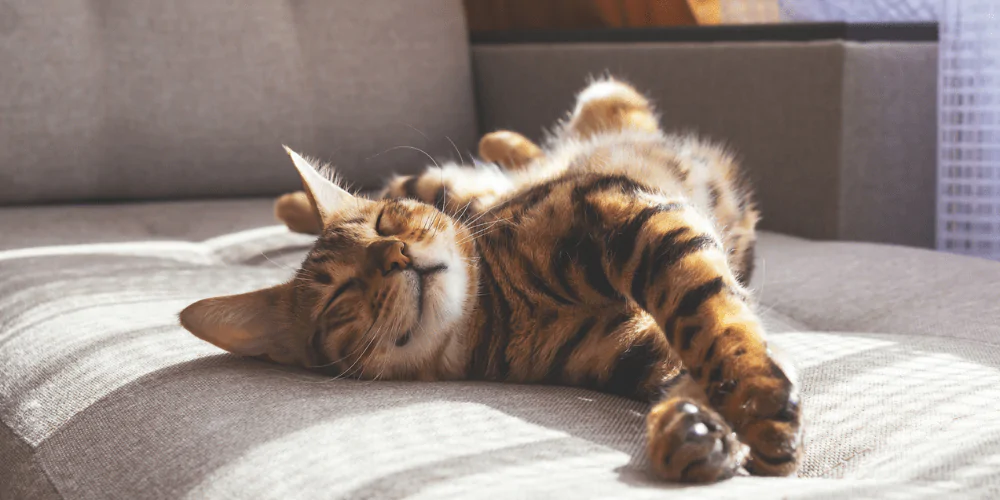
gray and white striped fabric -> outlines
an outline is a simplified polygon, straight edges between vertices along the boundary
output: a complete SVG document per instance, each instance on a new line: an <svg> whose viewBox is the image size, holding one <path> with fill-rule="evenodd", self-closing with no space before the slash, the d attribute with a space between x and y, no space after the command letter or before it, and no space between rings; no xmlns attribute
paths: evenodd
<svg viewBox="0 0 1000 500"><path fill-rule="evenodd" d="M997 497L1000 490L1000 265L988 261L888 246L814 242L767 233L762 237L755 286L774 344L786 351L798 366L804 385L808 455L797 479L739 477L713 486L684 488L657 483L647 475L643 456L643 404L576 389L475 383L392 383L340 381L231 356L194 338L179 327L175 315L185 305L202 297L249 290L287 279L311 241L269 222L269 200L138 205L137 207L0 209L0 498L682 498L840 498Z"/></svg>

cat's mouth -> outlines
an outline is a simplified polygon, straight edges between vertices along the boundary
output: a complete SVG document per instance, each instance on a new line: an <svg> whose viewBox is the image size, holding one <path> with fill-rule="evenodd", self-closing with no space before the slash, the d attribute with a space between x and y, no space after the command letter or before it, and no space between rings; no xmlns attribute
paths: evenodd
<svg viewBox="0 0 1000 500"><path fill-rule="evenodd" d="M442 263L424 267L415 266L410 269L416 274L412 281L415 287L416 303L415 308L417 313L413 326L396 339L395 343L397 347L401 347L407 344L413 336L415 332L423 323L424 317L429 314L433 314L433 311L429 311L430 305L427 299L430 289L434 285L433 281L436 276L447 271L449 267L446 263Z"/></svg>
<svg viewBox="0 0 1000 500"><path fill-rule="evenodd" d="M425 314L425 307L427 307L427 302L425 299L432 281L435 276L443 272L447 271L448 267L446 264L443 263L428 267L413 267L418 276L417 285L417 297L418 301L417 308L418 314L417 321L418 325L422 321Z"/></svg>

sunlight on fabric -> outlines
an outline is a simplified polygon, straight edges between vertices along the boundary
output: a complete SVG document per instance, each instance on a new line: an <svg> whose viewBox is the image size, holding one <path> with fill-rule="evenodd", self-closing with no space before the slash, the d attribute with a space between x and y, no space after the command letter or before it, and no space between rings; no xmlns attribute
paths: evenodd
<svg viewBox="0 0 1000 500"><path fill-rule="evenodd" d="M305 251L315 243L316 236L291 232L285 226L271 226L228 234L202 242L222 263L244 265L253 262L263 263L269 261L274 265L289 267L297 267L304 255ZM287 261L283 262L280 256L288 257ZM270 254L276 254L273 258Z"/></svg>
<svg viewBox="0 0 1000 500"><path fill-rule="evenodd" d="M34 326L31 335L14 336L6 341L0 353L0 399L17 403L0 406L0 415L28 444L37 445L75 415L109 393L147 374L168 366L219 353L218 349L184 332L177 323L176 312L186 305L187 301L160 301L155 303L114 305L94 307L68 313Z"/></svg>
<svg viewBox="0 0 1000 500"><path fill-rule="evenodd" d="M159 241L143 241L47 246L0 251L0 262L22 259L85 255L117 255L121 256L162 258L195 264L213 265L236 261L268 251L278 249L307 247L315 241L315 236L293 233L284 226L275 225L236 232L216 237L200 242L176 241L169 240Z"/></svg>
<svg viewBox="0 0 1000 500"><path fill-rule="evenodd" d="M663 484L640 470L625 471L626 457L612 453L594 453L583 456L571 457L548 461L529 461L462 477L432 485L408 496L412 499L517 498L646 498L652 499L675 498L662 490ZM940 492L940 488L897 484L885 481L859 480L802 479L786 492L785 498L815 498L811 495L832 495L831 498L851 498L852 491L862 491L866 493L904 491L910 494ZM701 500L741 498L771 498L776 484L774 478L738 477L733 479L708 486L676 487L685 493L676 498L695 498Z"/></svg>
<svg viewBox="0 0 1000 500"><path fill-rule="evenodd" d="M769 338L787 352L796 367L800 370L817 366L825 363L857 354L861 352L888 346L894 344L891 341L859 337L848 334L837 334L813 332L796 332L790 333L772 334Z"/></svg>
<svg viewBox="0 0 1000 500"><path fill-rule="evenodd" d="M991 449L990 443L1000 442L1000 426L995 417L1000 411L1000 370L948 353L891 347L875 357L857 360L854 366L841 366L838 373L824 374L818 383L825 385L827 378L834 377L828 389L816 391L809 401L810 424L813 429L828 429L807 435L807 448L812 449L809 475L844 475L857 478L900 480L936 478L945 481L963 467L988 467L995 474L1000 473L1000 466L980 455Z"/></svg>
<svg viewBox="0 0 1000 500"><path fill-rule="evenodd" d="M114 255L163 258L201 264L214 264L218 261L212 254L211 249L198 243L179 241L140 241L136 242L108 243L49 246L0 251L0 261L6 261L20 259L53 257L79 255Z"/></svg>
<svg viewBox="0 0 1000 500"><path fill-rule="evenodd" d="M307 235L292 233L283 225L274 225L237 232L219 236L206 240L200 243L212 251L218 251L230 247L242 245L256 240L267 239L277 236L285 237L291 235L295 236L302 241L313 241L317 238L313 235Z"/></svg>
<svg viewBox="0 0 1000 500"><path fill-rule="evenodd" d="M654 484L655 480L647 475L632 471L630 476L621 481L619 472L629 461L628 455L610 450L596 451L578 456L549 457L546 461L541 457L504 464L485 471L427 485L408 498L414 499L473 498L613 498L626 496L630 498L664 498L664 491L657 489L641 490L633 486L645 484Z"/></svg>
<svg viewBox="0 0 1000 500"><path fill-rule="evenodd" d="M443 471L448 463L459 462L506 448L568 437L565 433L535 425L480 404L453 402L415 404L342 418L297 431L257 447L212 473L188 493L187 498L290 498L300 496L303 491L322 492L325 497L357 498L366 496L361 490L371 490L367 496L379 496L378 487L405 484L411 491L420 487L415 481L422 476L413 471L424 469ZM283 463L296 463L296 471L281 467ZM311 473L322 469L323 474Z"/></svg>

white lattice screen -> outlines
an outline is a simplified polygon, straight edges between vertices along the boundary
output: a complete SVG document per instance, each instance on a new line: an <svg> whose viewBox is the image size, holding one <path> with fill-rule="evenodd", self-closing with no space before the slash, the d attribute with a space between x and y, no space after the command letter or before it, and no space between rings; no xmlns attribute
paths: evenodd
<svg viewBox="0 0 1000 500"><path fill-rule="evenodd" d="M789 21L798 22L830 22L837 21L860 22L899 21L929 21L937 19L942 0L722 0L720 7L722 22L734 24Z"/></svg>
<svg viewBox="0 0 1000 500"><path fill-rule="evenodd" d="M776 21L809 22L835 21L872 22L939 21L940 38L937 248L945 251L974 255L1000 260L1000 0L723 0L723 21L729 23L772 22Z"/></svg>
<svg viewBox="0 0 1000 500"><path fill-rule="evenodd" d="M939 131L939 166L937 243L940 250L1000 259L1000 78L1000 3L996 0L948 0L942 13L940 30Z"/></svg>

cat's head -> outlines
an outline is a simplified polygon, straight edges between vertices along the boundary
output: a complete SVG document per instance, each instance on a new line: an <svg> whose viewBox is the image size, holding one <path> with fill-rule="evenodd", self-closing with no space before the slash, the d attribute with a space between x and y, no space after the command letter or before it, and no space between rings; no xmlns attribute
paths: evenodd
<svg viewBox="0 0 1000 500"><path fill-rule="evenodd" d="M457 327L466 315L475 292L474 250L467 229L431 206L413 200L374 200L352 195L318 173L314 165L291 150L287 150L303 180L305 189L325 227L299 270L290 282L249 293L200 300L180 313L181 325L197 336L233 353L307 367L324 367L327 372L361 378L411 378L459 363L460 340L447 333Z"/></svg>

